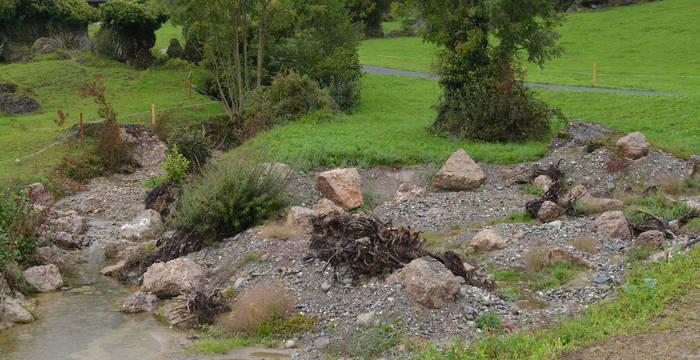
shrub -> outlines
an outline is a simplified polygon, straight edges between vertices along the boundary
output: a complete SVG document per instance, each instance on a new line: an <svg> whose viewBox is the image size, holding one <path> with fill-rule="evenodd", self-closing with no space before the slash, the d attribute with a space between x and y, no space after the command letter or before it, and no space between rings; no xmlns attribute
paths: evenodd
<svg viewBox="0 0 700 360"><path fill-rule="evenodd" d="M259 284L242 293L240 297L234 304L231 314L221 319L222 325L226 330L233 334L240 335L250 335L267 323L273 320L282 318L287 315L293 310L295 303L292 297L290 297L282 286L277 284Z"/></svg>
<svg viewBox="0 0 700 360"><path fill-rule="evenodd" d="M166 172L167 179L171 182L177 184L184 180L187 175L188 171L190 167L191 163L188 159L179 152L177 145L174 145L171 149L163 163L161 164Z"/></svg>
<svg viewBox="0 0 700 360"><path fill-rule="evenodd" d="M17 193L7 189L0 189L0 268L12 262L23 262L31 258L37 248L43 241L35 235L38 216L32 211L32 207L24 193Z"/></svg>
<svg viewBox="0 0 700 360"><path fill-rule="evenodd" d="M180 44L179 40L177 38L174 38L170 39L169 47L167 49L166 53L170 59L182 58L184 53L184 50Z"/></svg>
<svg viewBox="0 0 700 360"><path fill-rule="evenodd" d="M89 153L82 157L64 157L62 162L57 169L65 176L70 179L81 183L87 180L104 174L105 170L99 158L93 153Z"/></svg>
<svg viewBox="0 0 700 360"><path fill-rule="evenodd" d="M289 203L287 197L286 188L288 181L288 174L282 174L266 169L263 165L237 159L230 162L213 165L204 170L198 179L184 187L182 195L178 202L175 218L179 224L205 233L214 232L225 235L231 235L260 224L266 219L283 214Z"/></svg>
<svg viewBox="0 0 700 360"><path fill-rule="evenodd" d="M168 19L164 14L146 2L137 0L112 0L100 6L102 25L96 36L96 51L101 55L141 68L148 68L154 60L150 50L155 44L155 31Z"/></svg>
<svg viewBox="0 0 700 360"><path fill-rule="evenodd" d="M455 89L445 89L446 93L438 107L437 120L429 127L434 134L495 142L507 142L540 139L549 134L551 118L564 118L561 112L550 108L543 102L535 98L532 90L526 87L521 75L509 67L492 68L450 74L451 66L443 65L442 83L456 77L465 82L462 87ZM443 62L448 63L456 60L450 55L443 55Z"/></svg>
<svg viewBox="0 0 700 360"><path fill-rule="evenodd" d="M291 71L275 76L269 90L268 98L275 108L275 123L297 120L303 115L312 111L331 108L332 102L327 93L319 88L318 84L307 75L300 74L294 71Z"/></svg>
<svg viewBox="0 0 700 360"><path fill-rule="evenodd" d="M475 322L478 328L487 331L499 330L503 328L500 317L496 314L492 312L487 312L475 319Z"/></svg>

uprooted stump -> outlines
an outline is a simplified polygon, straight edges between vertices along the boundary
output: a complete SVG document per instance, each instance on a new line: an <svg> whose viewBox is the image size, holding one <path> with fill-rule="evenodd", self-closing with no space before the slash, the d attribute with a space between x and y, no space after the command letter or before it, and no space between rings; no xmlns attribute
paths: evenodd
<svg viewBox="0 0 700 360"><path fill-rule="evenodd" d="M363 275L372 276L379 276L403 267L415 259L426 256L430 256L441 262L456 276L464 278L468 284L491 290L495 289L495 283L487 279L480 279L475 269L467 270L458 254L448 251L442 254L434 254L422 248L425 240L420 237L420 233L411 231L410 227L395 227L389 222L384 222L374 215L369 213L356 214L319 219L315 221L310 248L316 253L316 257L334 268L335 275L340 269L347 271L354 277Z"/></svg>
<svg viewBox="0 0 700 360"><path fill-rule="evenodd" d="M555 164L551 164L545 169L535 168L530 178L532 180L542 175L548 176L552 181L552 183L547 191L538 199L527 202L525 207L528 214L534 218L536 218L543 204L548 201L555 203L555 204L559 202L559 198L563 189L564 173L559 168L561 160ZM571 198L565 208L566 213L573 210L575 200Z"/></svg>
<svg viewBox="0 0 700 360"><path fill-rule="evenodd" d="M186 329L192 328L194 325L213 324L218 315L231 310L230 309L225 299L220 292L216 292L208 294L201 292L191 292L179 296L173 300L173 304L168 308L166 314L171 325L177 328Z"/></svg>
<svg viewBox="0 0 700 360"><path fill-rule="evenodd" d="M158 244L159 246L151 252L129 259L123 268L117 275L120 281L127 282L132 282L139 278L153 264L159 262L166 262L194 252L199 251L208 246L207 239L196 231L181 228L176 230L174 236L166 242L162 244Z"/></svg>
<svg viewBox="0 0 700 360"><path fill-rule="evenodd" d="M150 191L148 193L145 200L146 208L154 210L160 213L163 218L170 214L172 206L177 199L179 194L179 190L172 182L165 182L156 186Z"/></svg>
<svg viewBox="0 0 700 360"><path fill-rule="evenodd" d="M635 209L634 214L642 215L642 220L637 223L632 223L632 229L635 235L638 235L645 232L655 230L662 232L668 238L676 238L677 236L670 225L670 221L642 209ZM686 211L675 219L679 224L681 226L685 225L693 219L700 217L700 210L692 209L687 209Z"/></svg>

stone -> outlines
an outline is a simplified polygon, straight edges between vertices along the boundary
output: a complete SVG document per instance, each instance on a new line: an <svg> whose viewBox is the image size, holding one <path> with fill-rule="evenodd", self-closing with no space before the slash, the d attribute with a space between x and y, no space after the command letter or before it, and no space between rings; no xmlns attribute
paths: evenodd
<svg viewBox="0 0 700 360"><path fill-rule="evenodd" d="M121 260L114 265L108 266L100 270L100 274L107 276L111 276L119 272L124 268L126 264L126 260Z"/></svg>
<svg viewBox="0 0 700 360"><path fill-rule="evenodd" d="M608 283L613 281L613 278L607 275L598 275L592 279L592 282L595 284L603 284Z"/></svg>
<svg viewBox="0 0 700 360"><path fill-rule="evenodd" d="M62 48L62 44L60 40L46 37L42 37L35 40L31 48L31 52L34 54L47 54L55 52Z"/></svg>
<svg viewBox="0 0 700 360"><path fill-rule="evenodd" d="M415 199L424 196L426 192L425 188L412 184L406 183L402 183L398 188L396 192L393 197L395 201L402 201L406 200Z"/></svg>
<svg viewBox="0 0 700 360"><path fill-rule="evenodd" d="M285 341L285 348L288 349L294 348L296 345L296 341L292 339Z"/></svg>
<svg viewBox="0 0 700 360"><path fill-rule="evenodd" d="M545 175L539 175L532 181L532 185L543 193L546 193L550 188L553 184L552 180L549 176Z"/></svg>
<svg viewBox="0 0 700 360"><path fill-rule="evenodd" d="M315 220L319 218L319 212L314 210L298 206L293 206L290 210L287 217L287 225L295 228L299 230L304 233L311 233L315 227L313 225Z"/></svg>
<svg viewBox="0 0 700 360"><path fill-rule="evenodd" d="M483 184L486 178L480 166L472 160L472 158L462 148L451 155L443 166L433 178L432 185L439 189L453 191L459 191L476 189Z"/></svg>
<svg viewBox="0 0 700 360"><path fill-rule="evenodd" d="M656 263L660 262L667 261L672 257L673 248L670 248L663 251L653 254L649 259L649 261Z"/></svg>
<svg viewBox="0 0 700 360"><path fill-rule="evenodd" d="M201 288L207 271L192 260L188 258L178 258L162 264L162 262L151 265L143 276L143 284L141 288L143 291L150 292L161 298L165 298L174 297L187 292L197 290Z"/></svg>
<svg viewBox="0 0 700 360"><path fill-rule="evenodd" d="M59 248L55 246L51 245L52 246L45 246L37 249L35 255L37 259L43 264L60 264L64 262L64 251Z"/></svg>
<svg viewBox="0 0 700 360"><path fill-rule="evenodd" d="M700 202L692 200L687 200L685 203L686 206L691 209L698 211L700 211Z"/></svg>
<svg viewBox="0 0 700 360"><path fill-rule="evenodd" d="M34 316L28 311L18 302L11 298L6 298L0 304L0 314L4 313L4 317L8 320L14 323L30 323L35 320Z"/></svg>
<svg viewBox="0 0 700 360"><path fill-rule="evenodd" d="M663 232L656 230L651 230L642 233L638 235L635 241L634 247L639 248L658 249L666 242L666 238Z"/></svg>
<svg viewBox="0 0 700 360"><path fill-rule="evenodd" d="M87 219L79 215L76 211L70 210L71 211L59 212L55 212L54 217L50 220L50 224L54 229L55 231L59 231L67 233L73 235L81 235L85 233L87 229Z"/></svg>
<svg viewBox="0 0 700 360"><path fill-rule="evenodd" d="M617 238L625 240L629 240L633 237L628 220L622 212L623 211L607 211L596 218L592 225L592 230L597 233L612 238Z"/></svg>
<svg viewBox="0 0 700 360"><path fill-rule="evenodd" d="M39 291L42 292L48 292L56 290L63 286L63 279L57 266L53 264L36 266L26 269L23 273L25 280Z"/></svg>
<svg viewBox="0 0 700 360"><path fill-rule="evenodd" d="M368 328L373 326L375 322L376 318L376 313L372 311L373 312L369 312L358 315L356 319L356 325L360 327Z"/></svg>
<svg viewBox="0 0 700 360"><path fill-rule="evenodd" d="M45 188L43 184L39 183L35 183L27 186L27 196L30 202L34 205L49 206L53 204L54 198L52 194Z"/></svg>
<svg viewBox="0 0 700 360"><path fill-rule="evenodd" d="M321 290L325 292L327 292L332 288L332 284L328 281L326 279L321 285Z"/></svg>
<svg viewBox="0 0 700 360"><path fill-rule="evenodd" d="M591 269L598 268L595 264L587 260L580 256L574 254L564 249L556 247L558 248L554 248L548 249L545 256L545 260L547 264L552 264L567 261L574 265L578 266L582 266Z"/></svg>
<svg viewBox="0 0 700 360"><path fill-rule="evenodd" d="M549 201L545 201L540 208L538 212L537 217L541 222L546 223L556 220L563 212L563 209L553 202Z"/></svg>
<svg viewBox="0 0 700 360"><path fill-rule="evenodd" d="M66 232L58 231L46 233L45 237L51 240L55 244L63 248L68 249L72 249L79 248L83 246L83 237L79 235L74 235Z"/></svg>
<svg viewBox="0 0 700 360"><path fill-rule="evenodd" d="M563 225L563 222L559 220L555 220L544 225L548 230L559 231Z"/></svg>
<svg viewBox="0 0 700 360"><path fill-rule="evenodd" d="M0 276L0 299L11 294L12 290L7 282L4 277L5 276Z"/></svg>
<svg viewBox="0 0 700 360"><path fill-rule="evenodd" d="M489 229L485 229L476 234L471 240L468 246L469 250L481 252L485 251L489 251L495 249L502 249L507 247L507 243L495 230Z"/></svg>
<svg viewBox="0 0 700 360"><path fill-rule="evenodd" d="M128 297L125 301L122 306L122 312L129 313L135 313L151 311L158 309L158 299L155 295L139 290L134 293Z"/></svg>
<svg viewBox="0 0 700 360"><path fill-rule="evenodd" d="M459 293L459 280L441 263L432 257L426 256L412 261L398 272L391 275L387 280L389 282L398 282L403 283L409 296L418 303L429 308L438 309L443 307L454 300L455 296Z"/></svg>
<svg viewBox="0 0 700 360"><path fill-rule="evenodd" d="M592 196L588 191L586 187L582 185L578 185L569 191L562 199L562 205L566 205L570 201L575 201L584 207L589 212L603 212L608 211L621 210L625 208L624 202L616 199L600 198Z"/></svg>
<svg viewBox="0 0 700 360"><path fill-rule="evenodd" d="M312 209L318 213L320 217L325 218L330 216L335 217L339 217L347 213L342 207L337 205L332 201L328 199L324 198L316 203Z"/></svg>
<svg viewBox="0 0 700 360"><path fill-rule="evenodd" d="M324 172L318 175L316 182L316 187L324 196L332 201L337 205L348 211L355 209L363 205L363 197L361 187L361 178L359 172L353 168L345 168L343 169L336 169Z"/></svg>
<svg viewBox="0 0 700 360"><path fill-rule="evenodd" d="M0 112L4 112L11 115L18 115L30 113L35 111L39 109L39 103L34 99L26 96L15 94L0 94Z"/></svg>
<svg viewBox="0 0 700 360"><path fill-rule="evenodd" d="M142 241L154 239L161 235L164 229L160 213L151 209L141 211L136 219L122 226L120 231L123 238L130 241Z"/></svg>
<svg viewBox="0 0 700 360"><path fill-rule="evenodd" d="M649 153L651 146L646 137L642 133L638 132L633 132L619 139L616 144L621 153L626 157L633 159L638 159L645 156Z"/></svg>

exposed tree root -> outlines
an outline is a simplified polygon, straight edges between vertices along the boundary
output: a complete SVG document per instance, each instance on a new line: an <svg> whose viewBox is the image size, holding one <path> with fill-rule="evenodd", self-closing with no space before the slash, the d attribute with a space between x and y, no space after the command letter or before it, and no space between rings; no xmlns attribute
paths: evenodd
<svg viewBox="0 0 700 360"><path fill-rule="evenodd" d="M319 219L316 223L311 242L311 249L316 252L316 257L327 262L327 266L332 266L336 272L340 269L346 270L354 277L362 275L379 276L403 267L411 261L424 256L430 256L440 261L456 276L463 277L469 285L477 286L491 290L495 288L495 284L487 279L479 279L475 270L467 271L459 255L451 251L440 254L434 254L422 248L424 241L420 236L420 232L414 232L408 227L395 227L389 222L383 222L372 213L359 214Z"/></svg>

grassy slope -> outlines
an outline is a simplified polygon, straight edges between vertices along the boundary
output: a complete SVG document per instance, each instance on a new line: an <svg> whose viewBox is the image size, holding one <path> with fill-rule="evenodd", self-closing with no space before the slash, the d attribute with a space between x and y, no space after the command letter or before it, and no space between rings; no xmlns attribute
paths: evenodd
<svg viewBox="0 0 700 360"><path fill-rule="evenodd" d="M561 44L565 49L565 54L559 58L548 62L543 71L532 65L527 65L529 81L555 84L591 86L593 62L597 64L599 73L597 86L603 87L667 91L700 94L700 57L692 55L700 52L700 42L696 40L700 29L700 8L695 0L664 0L656 2L632 6L606 9L598 11L567 14L567 20L560 30ZM406 70L431 72L437 50L432 44L426 44L419 38L399 38L395 39L378 39L363 42L360 52L362 64L381 66ZM636 77L629 74L654 75L659 77ZM680 76L696 75L696 78L680 78Z"/></svg>
<svg viewBox="0 0 700 360"><path fill-rule="evenodd" d="M22 64L0 65L0 79L13 82L22 87L31 89L32 96L39 101L41 108L38 112L19 116L0 115L0 161L16 159L50 144L62 136L53 122L57 110L62 110L69 114L66 128L78 122L80 112L84 112L85 122L96 120L96 107L90 99L80 99L80 86L87 80L96 75L101 77L108 90L108 97L123 121L146 123L150 120L150 106L155 103L158 110L188 104L204 103L210 100L193 93L189 99L184 89L187 72L158 69L139 71L118 63L98 58L89 58L83 65L73 61L41 61ZM37 174L46 172L56 165L64 154L71 152L72 146L65 143L30 159L24 160L18 164L14 162L0 162L0 178L16 177L28 182ZM185 111L193 116L203 112L218 112L218 105L210 105L201 109L193 108ZM127 118L126 115L141 113Z"/></svg>

